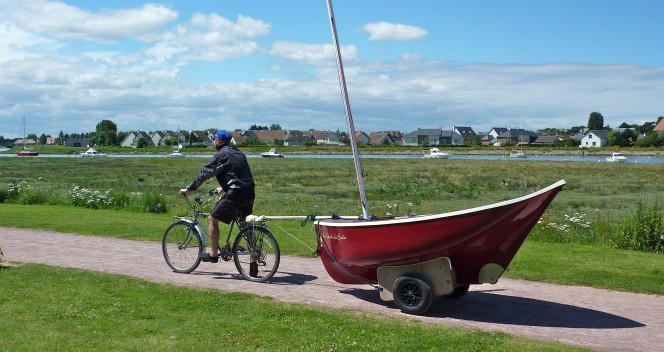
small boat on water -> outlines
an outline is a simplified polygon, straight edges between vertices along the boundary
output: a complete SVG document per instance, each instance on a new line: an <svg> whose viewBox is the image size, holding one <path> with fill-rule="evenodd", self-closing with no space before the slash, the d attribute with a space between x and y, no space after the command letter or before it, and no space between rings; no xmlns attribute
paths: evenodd
<svg viewBox="0 0 664 352"><path fill-rule="evenodd" d="M79 154L83 157L105 157L108 155L104 153L99 153L95 148L91 147L86 151Z"/></svg>
<svg viewBox="0 0 664 352"><path fill-rule="evenodd" d="M285 157L283 155L276 152L276 148L272 148L267 152L261 153L261 156L265 158L281 158Z"/></svg>
<svg viewBox="0 0 664 352"><path fill-rule="evenodd" d="M180 152L180 150L182 147L182 145L178 145L178 147L173 149L171 153L168 154L169 157L184 157L185 155Z"/></svg>
<svg viewBox="0 0 664 352"><path fill-rule="evenodd" d="M17 152L16 155L20 157L33 156L38 156L39 154L38 152L30 149L24 149L24 150Z"/></svg>
<svg viewBox="0 0 664 352"><path fill-rule="evenodd" d="M611 156L607 157L606 160L608 162L626 162L627 160L627 158L621 153L614 152Z"/></svg>
<svg viewBox="0 0 664 352"><path fill-rule="evenodd" d="M39 154L37 151L24 147L24 149L16 153L17 156L22 157L38 156Z"/></svg>
<svg viewBox="0 0 664 352"><path fill-rule="evenodd" d="M516 151L510 154L510 158L526 158L526 156L523 152L519 151Z"/></svg>
<svg viewBox="0 0 664 352"><path fill-rule="evenodd" d="M16 153L17 156L22 157L38 156L39 154L37 151L27 148L27 141L25 135L25 117L23 117L22 122L22 127L21 127L23 135L23 141L22 139L23 145L23 150L20 151Z"/></svg>
<svg viewBox="0 0 664 352"><path fill-rule="evenodd" d="M429 150L429 154L425 154L423 158L430 159L445 159L449 158L450 154L442 152L440 149L436 148L432 148Z"/></svg>

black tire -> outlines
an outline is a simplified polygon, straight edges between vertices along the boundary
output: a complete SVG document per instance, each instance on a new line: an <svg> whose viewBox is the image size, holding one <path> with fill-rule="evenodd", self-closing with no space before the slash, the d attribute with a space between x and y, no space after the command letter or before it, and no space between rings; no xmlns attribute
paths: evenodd
<svg viewBox="0 0 664 352"><path fill-rule="evenodd" d="M469 284L462 284L464 285L457 286L451 294L445 295L445 297L454 299L458 299L465 295L468 291L470 286Z"/></svg>
<svg viewBox="0 0 664 352"><path fill-rule="evenodd" d="M266 229L262 227L250 227L242 230L235 240L232 249L234 261L238 272L247 280L257 282L263 282L269 280L277 271L280 261L280 252L278 244L273 235Z"/></svg>
<svg viewBox="0 0 664 352"><path fill-rule="evenodd" d="M393 296L397 307L403 312L408 314L419 315L427 311L430 307L433 301L433 294L429 284L423 280L413 276L401 276L395 280L393 288Z"/></svg>
<svg viewBox="0 0 664 352"><path fill-rule="evenodd" d="M200 235L197 230L185 221L177 221L168 227L164 235L162 242L162 250L165 261L173 271L180 273L189 273L196 269L201 261L199 256L204 249Z"/></svg>

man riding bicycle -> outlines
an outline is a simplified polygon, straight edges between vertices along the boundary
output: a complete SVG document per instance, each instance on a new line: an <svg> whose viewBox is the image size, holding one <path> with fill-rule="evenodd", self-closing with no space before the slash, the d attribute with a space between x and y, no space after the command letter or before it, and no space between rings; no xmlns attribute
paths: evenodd
<svg viewBox="0 0 664 352"><path fill-rule="evenodd" d="M188 187L179 190L181 195L186 196L212 177L216 177L220 187L216 188L215 195L226 191L226 196L219 200L208 217L208 227L211 243L210 253L201 253L200 257L202 261L217 263L219 258L219 221L228 224L240 214L247 215L252 214L255 195L255 185L251 171L245 155L238 149L230 145L231 135L227 130L217 130L214 135L210 138L217 151L208 164L203 167Z"/></svg>

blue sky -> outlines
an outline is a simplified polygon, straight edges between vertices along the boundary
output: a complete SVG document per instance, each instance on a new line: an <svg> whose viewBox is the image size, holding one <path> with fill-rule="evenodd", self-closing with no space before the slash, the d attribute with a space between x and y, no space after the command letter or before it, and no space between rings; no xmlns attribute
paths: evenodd
<svg viewBox="0 0 664 352"><path fill-rule="evenodd" d="M118 1L88 1L0 0L0 134L7 138L19 137L22 116L27 120L27 133L48 134L90 132L102 118L114 121L121 131L171 129L245 129L254 123L268 126L275 123L287 129L346 129L330 29L325 0ZM355 127L362 131L397 130L407 133L417 128L444 128L471 126L478 132L495 127L515 127L535 130L548 127L565 128L587 124L590 112L600 111L610 126L653 121L664 114L664 28L661 24L664 2L655 0L569 1L482 0L474 1L420 0L400 1L380 0L333 0Z"/></svg>

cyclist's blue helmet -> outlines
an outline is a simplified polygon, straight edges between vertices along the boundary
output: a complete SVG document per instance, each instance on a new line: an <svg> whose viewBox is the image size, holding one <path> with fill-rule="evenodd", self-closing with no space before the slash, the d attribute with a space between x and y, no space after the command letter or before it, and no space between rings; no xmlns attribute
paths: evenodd
<svg viewBox="0 0 664 352"><path fill-rule="evenodd" d="M231 135L227 130L219 129L210 137L211 142L212 141L216 138L218 138L222 141L230 141L231 139Z"/></svg>

